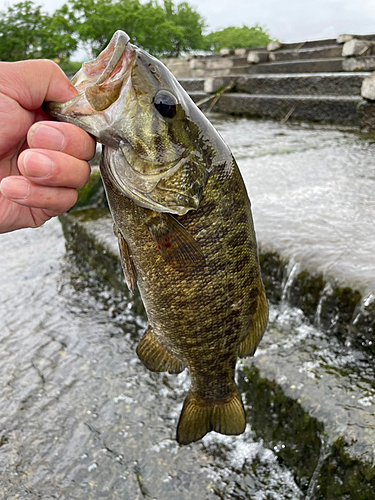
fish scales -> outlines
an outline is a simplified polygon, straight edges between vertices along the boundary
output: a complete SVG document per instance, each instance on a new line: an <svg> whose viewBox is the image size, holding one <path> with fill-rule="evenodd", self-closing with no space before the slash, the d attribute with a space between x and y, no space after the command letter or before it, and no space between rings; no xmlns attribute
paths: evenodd
<svg viewBox="0 0 375 500"><path fill-rule="evenodd" d="M145 366L154 371L180 372L186 367L191 375L191 387L184 403L177 430L177 440L183 444L196 441L212 430L226 434L239 434L244 431L246 422L243 405L234 380L237 356L253 355L266 327L268 309L260 274L255 236L249 198L237 165L225 144L212 126L162 64L136 47L129 45L125 34L117 31L108 48L96 59L111 75L111 65L117 68L122 56L126 96L118 92L117 79L111 102L112 76L103 89L93 80L89 70L95 63L76 77L82 95L64 105L50 104L50 112L59 119L72 122L94 134L104 144L101 165L101 173L119 241L126 281L132 289L137 282L148 317L149 328L139 343L137 353ZM121 98L126 102L125 117L121 115ZM106 96L104 106L100 100L100 91ZM94 104L89 101L90 93L96 96Z"/></svg>

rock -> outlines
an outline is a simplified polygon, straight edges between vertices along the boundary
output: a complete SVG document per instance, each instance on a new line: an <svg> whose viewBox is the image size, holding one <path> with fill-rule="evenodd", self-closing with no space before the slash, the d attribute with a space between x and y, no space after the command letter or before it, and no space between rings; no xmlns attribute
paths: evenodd
<svg viewBox="0 0 375 500"><path fill-rule="evenodd" d="M343 44L353 39L354 38L353 35L347 34L342 34L337 37L336 42L339 44Z"/></svg>
<svg viewBox="0 0 375 500"><path fill-rule="evenodd" d="M364 55L373 44L374 43L367 41L363 40L359 40L354 38L343 44L342 55L343 57L347 57L360 55Z"/></svg>
<svg viewBox="0 0 375 500"><path fill-rule="evenodd" d="M245 48L238 48L234 50L234 54L237 56L241 56L245 57L247 53L247 49Z"/></svg>
<svg viewBox="0 0 375 500"><path fill-rule="evenodd" d="M224 86L225 86L226 82L223 78L219 77L210 77L206 79L204 83L204 92L209 93L214 93L220 88Z"/></svg>
<svg viewBox="0 0 375 500"><path fill-rule="evenodd" d="M342 67L344 71L352 72L369 71L375 71L375 56L364 56L362 57L351 57L342 61Z"/></svg>
<svg viewBox="0 0 375 500"><path fill-rule="evenodd" d="M371 101L363 99L361 103L358 107L358 112L360 120L360 128L362 132L368 132L372 133L375 129L375 101Z"/></svg>
<svg viewBox="0 0 375 500"><path fill-rule="evenodd" d="M228 58L223 60L221 59L211 59L207 61L207 65L206 68L209 69L220 70L224 70L229 68L233 68L235 64L233 58Z"/></svg>
<svg viewBox="0 0 375 500"><path fill-rule="evenodd" d="M269 56L268 52L252 51L251 50L248 54L247 58L247 62L252 64L256 64L266 62L268 62L268 58Z"/></svg>
<svg viewBox="0 0 375 500"><path fill-rule="evenodd" d="M176 78L188 78L193 76L189 65L189 61L184 59L170 59L168 60L163 60L163 62L166 66L173 74Z"/></svg>
<svg viewBox="0 0 375 500"><path fill-rule="evenodd" d="M271 51L275 51L280 49L282 46L283 45L279 42L275 41L270 41L267 46L267 50L271 52Z"/></svg>
<svg viewBox="0 0 375 500"><path fill-rule="evenodd" d="M361 95L364 99L371 100L375 101L375 73L372 73L372 74L364 79L362 85L361 91Z"/></svg>
<svg viewBox="0 0 375 500"><path fill-rule="evenodd" d="M278 62L280 60L278 56L279 53L277 51L275 52L270 52L269 55L269 61L272 62Z"/></svg>
<svg viewBox="0 0 375 500"><path fill-rule="evenodd" d="M197 59L191 59L189 63L190 69L205 69L206 65L206 61Z"/></svg>
<svg viewBox="0 0 375 500"><path fill-rule="evenodd" d="M220 53L220 56L224 56L223 57L232 55L233 53L232 49L226 48L222 48L224 49L221 49L219 53Z"/></svg>

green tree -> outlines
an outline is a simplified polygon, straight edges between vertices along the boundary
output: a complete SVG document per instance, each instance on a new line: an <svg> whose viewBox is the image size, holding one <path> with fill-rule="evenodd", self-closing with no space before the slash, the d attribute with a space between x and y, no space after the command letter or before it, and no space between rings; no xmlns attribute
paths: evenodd
<svg viewBox="0 0 375 500"><path fill-rule="evenodd" d="M132 42L157 56L179 56L181 53L203 48L204 44L203 30L205 26L205 22L198 12L186 2L176 4L171 0L163 0L163 4L153 0L143 4L138 0L69 0L51 16L42 10L41 6L34 4L32 0L25 0L0 13L0 60L10 61L41 57L55 59L65 62L79 46L85 49L89 58L93 58L105 47L116 30L121 29L127 32Z"/></svg>
<svg viewBox="0 0 375 500"><path fill-rule="evenodd" d="M31 0L27 0L9 7L5 12L0 12L0 60L7 61L15 61L23 59L40 58L55 58L66 59L76 49L76 44L67 33L62 33L58 25L56 20L47 13L42 11L41 5L35 5Z"/></svg>
<svg viewBox="0 0 375 500"><path fill-rule="evenodd" d="M254 47L267 45L272 40L267 29L264 28L257 24L251 28L245 25L241 27L234 27L232 26L224 29L209 33L205 38L206 43L205 48L208 50L219 51L223 48L231 48L229 49Z"/></svg>
<svg viewBox="0 0 375 500"><path fill-rule="evenodd" d="M65 9L67 13L67 8L63 6L61 10L54 12L50 19L50 21L48 26L46 40L52 54L54 54L53 57L57 57L62 62L69 60L71 55L78 49L78 37L75 31L73 30L71 25L63 14ZM49 55L44 57L50 57Z"/></svg>
<svg viewBox="0 0 375 500"><path fill-rule="evenodd" d="M95 57L107 44L113 32L120 28L121 20L120 22L121 12L118 3L115 3L111 0L71 0L55 13L56 16L65 23L66 29L73 33L79 44L86 52L89 58Z"/></svg>
<svg viewBox="0 0 375 500"><path fill-rule="evenodd" d="M132 42L155 55L161 55L178 56L183 51L202 48L204 41L202 32L205 26L205 21L186 1L176 5L172 0L164 0L163 5L154 0L143 4L138 0L69 0L59 12L59 15L63 16L72 31L76 33L77 38L90 57L96 56L108 43L114 32L118 29L124 30L130 37Z"/></svg>
<svg viewBox="0 0 375 500"><path fill-rule="evenodd" d="M177 57L183 52L190 52L188 51L203 49L205 45L205 41L203 31L207 26L205 21L197 11L186 2L175 5L172 0L164 0L164 8L168 20L177 28L178 28L176 32L171 32L170 37L173 49L168 53L172 56Z"/></svg>

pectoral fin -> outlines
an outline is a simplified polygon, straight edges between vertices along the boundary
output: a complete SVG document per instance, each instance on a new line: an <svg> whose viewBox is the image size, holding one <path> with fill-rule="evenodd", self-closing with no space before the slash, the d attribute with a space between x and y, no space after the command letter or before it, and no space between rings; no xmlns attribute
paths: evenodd
<svg viewBox="0 0 375 500"><path fill-rule="evenodd" d="M130 291L134 293L136 283L137 279L136 275L136 271L130 255L128 246L125 240L115 224L113 227L114 232L118 239L121 261L126 283Z"/></svg>
<svg viewBox="0 0 375 500"><path fill-rule="evenodd" d="M195 240L184 227L184 226L171 215L153 212L146 223L152 237L156 243L158 249L167 263L179 269L194 268L199 267L204 265L204 256L199 246Z"/></svg>

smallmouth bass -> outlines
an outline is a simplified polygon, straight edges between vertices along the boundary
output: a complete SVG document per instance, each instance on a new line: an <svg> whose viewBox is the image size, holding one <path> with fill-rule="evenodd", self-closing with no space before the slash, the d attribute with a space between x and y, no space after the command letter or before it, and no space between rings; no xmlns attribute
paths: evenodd
<svg viewBox="0 0 375 500"><path fill-rule="evenodd" d="M184 403L177 428L177 442L186 444L196 441L212 430L229 435L244 433L246 423L244 407L234 379L237 358L253 355L262 337L268 319L268 307L261 278L249 198L237 165L227 146L212 125L162 63L142 50L129 43L129 36L117 30L108 46L94 61L85 63L72 81L80 94L65 104L47 103L48 112L59 120L72 123L87 131L103 144L101 171L119 245L126 282L132 292L138 286L148 316L149 328L140 341L136 351L140 359L150 371L176 373L188 368L191 378L191 386Z"/></svg>

